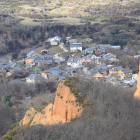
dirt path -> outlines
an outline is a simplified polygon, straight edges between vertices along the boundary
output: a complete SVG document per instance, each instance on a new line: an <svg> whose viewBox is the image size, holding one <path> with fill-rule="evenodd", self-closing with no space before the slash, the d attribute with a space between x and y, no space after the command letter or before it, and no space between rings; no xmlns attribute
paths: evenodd
<svg viewBox="0 0 140 140"><path fill-rule="evenodd" d="M68 52L69 51L65 49L63 45L65 44L61 42L59 45L60 48L63 49L64 52Z"/></svg>

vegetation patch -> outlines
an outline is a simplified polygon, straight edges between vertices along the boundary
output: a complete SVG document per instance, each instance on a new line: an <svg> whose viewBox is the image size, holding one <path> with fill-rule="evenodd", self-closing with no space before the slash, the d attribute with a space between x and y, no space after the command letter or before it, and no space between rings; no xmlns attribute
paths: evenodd
<svg viewBox="0 0 140 140"><path fill-rule="evenodd" d="M11 102L11 95L5 95L3 99L3 103L6 105L11 106L14 104Z"/></svg>
<svg viewBox="0 0 140 140"><path fill-rule="evenodd" d="M71 92L73 93L76 98L76 101L80 103L80 105L81 103L84 108L86 107L86 104L84 102L84 96L83 98L82 93L79 93L81 92L77 90L74 85L76 85L73 83L78 82L78 79L74 77L67 77L65 80L64 85L70 87Z"/></svg>
<svg viewBox="0 0 140 140"><path fill-rule="evenodd" d="M37 107L33 106L34 109L39 112L43 112L41 111L48 105L46 105L42 107Z"/></svg>
<svg viewBox="0 0 140 140"><path fill-rule="evenodd" d="M70 120L72 121L69 122L74 122L78 120L80 117L76 117Z"/></svg>
<svg viewBox="0 0 140 140"><path fill-rule="evenodd" d="M15 140L17 136L17 134L20 128L21 128L17 122L16 124L14 124L6 134L7 135L5 135L0 139L3 140Z"/></svg>

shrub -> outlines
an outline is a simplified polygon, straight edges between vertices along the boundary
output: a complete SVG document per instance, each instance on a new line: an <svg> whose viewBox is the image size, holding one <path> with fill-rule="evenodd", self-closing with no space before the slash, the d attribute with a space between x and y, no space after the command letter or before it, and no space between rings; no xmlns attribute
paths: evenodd
<svg viewBox="0 0 140 140"><path fill-rule="evenodd" d="M18 57L18 53L13 53L12 55L12 59L17 59Z"/></svg>
<svg viewBox="0 0 140 140"><path fill-rule="evenodd" d="M11 95L5 95L3 99L3 103L9 106L12 106L14 104L10 101L11 99Z"/></svg>

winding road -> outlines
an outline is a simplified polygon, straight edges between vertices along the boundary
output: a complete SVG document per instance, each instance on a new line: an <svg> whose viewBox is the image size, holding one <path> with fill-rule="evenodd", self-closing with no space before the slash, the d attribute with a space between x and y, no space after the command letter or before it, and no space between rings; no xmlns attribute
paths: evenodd
<svg viewBox="0 0 140 140"><path fill-rule="evenodd" d="M64 43L61 42L59 45L60 48L63 49L64 52L68 52L68 50L64 48Z"/></svg>

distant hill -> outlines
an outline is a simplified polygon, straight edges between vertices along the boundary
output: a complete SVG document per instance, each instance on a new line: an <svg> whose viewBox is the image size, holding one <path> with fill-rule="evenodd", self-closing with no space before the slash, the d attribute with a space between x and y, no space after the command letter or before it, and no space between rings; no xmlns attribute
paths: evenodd
<svg viewBox="0 0 140 140"><path fill-rule="evenodd" d="M65 16L76 17L80 18L81 17L88 17L88 15L92 19L96 18L96 16L103 15L109 16L110 15L130 15L136 10L134 9L138 9L140 5L140 1L138 0L93 0L74 0L76 1L70 0L41 0L37 1L33 0L28 0L30 1L24 0L19 1L15 0L11 0L10 2L6 0L4 0L0 2L0 6L1 8L0 12L8 13L13 14L19 14L17 15L24 14L37 14L42 15L41 17L47 15L58 17Z"/></svg>

